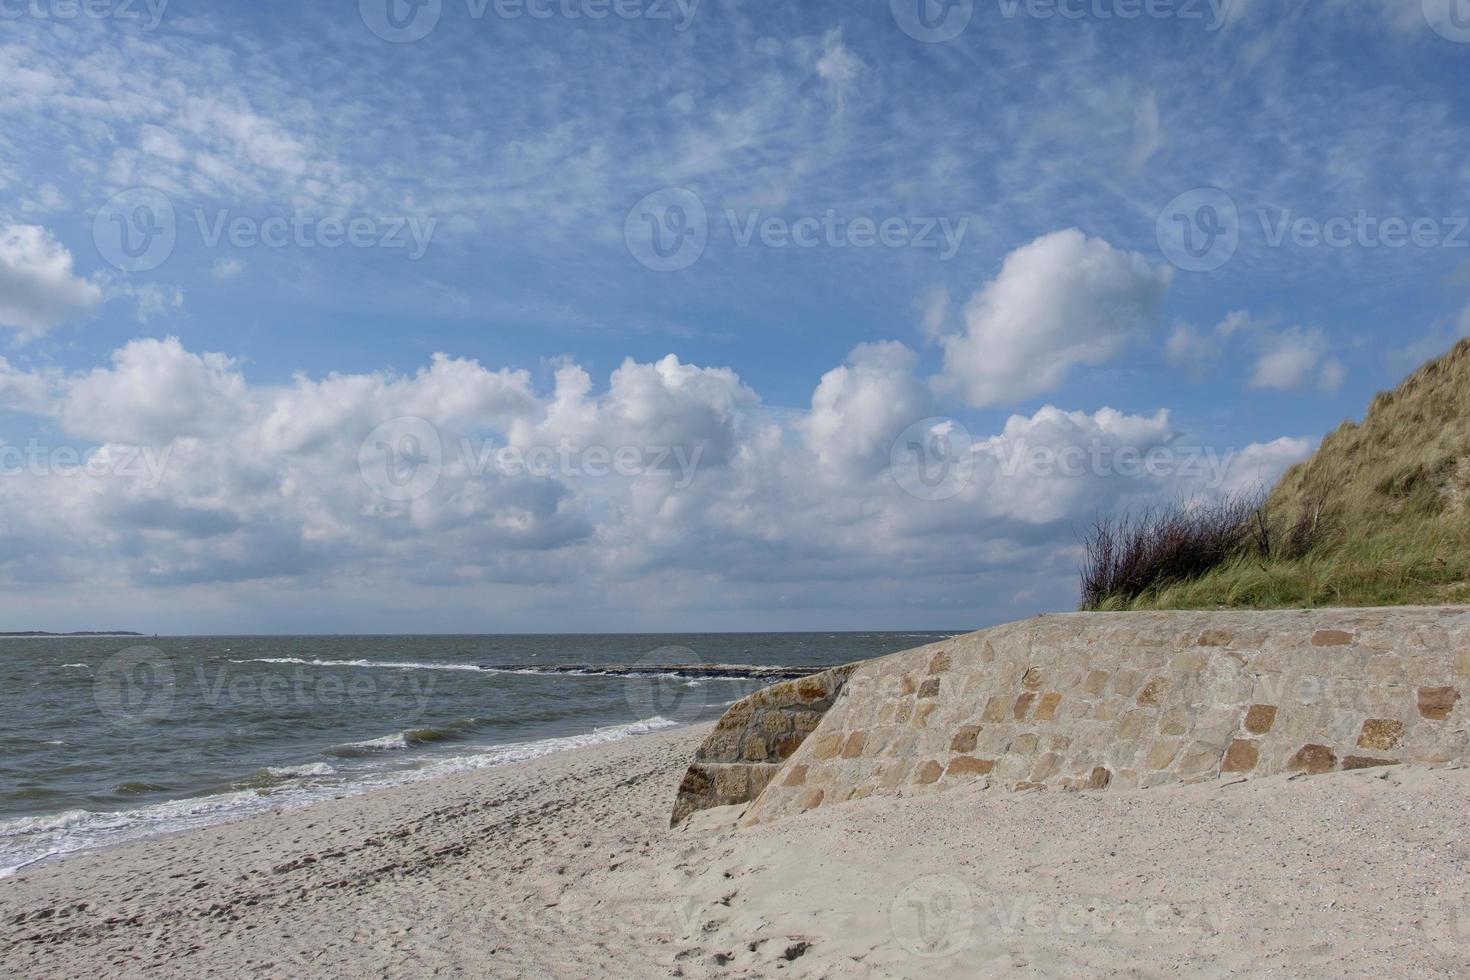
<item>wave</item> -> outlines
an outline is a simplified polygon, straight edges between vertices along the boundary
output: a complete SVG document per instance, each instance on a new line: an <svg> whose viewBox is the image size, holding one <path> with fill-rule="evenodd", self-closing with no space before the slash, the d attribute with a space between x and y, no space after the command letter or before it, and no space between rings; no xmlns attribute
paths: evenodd
<svg viewBox="0 0 1470 980"><path fill-rule="evenodd" d="M58 669L69 668L90 668L90 664L86 663L67 663L65 664L56 665Z"/></svg>
<svg viewBox="0 0 1470 980"><path fill-rule="evenodd" d="M370 768L345 774L326 763L269 768L224 793L158 803L123 811L70 810L60 813L0 821L0 879L47 860L164 834L236 821L256 813L289 808L466 771L512 764L571 749L609 743L679 725L671 719L656 716L625 724L598 728L583 734L484 747L456 755L424 760L416 767L387 770ZM368 741L386 745L402 740L407 748L412 731Z"/></svg>

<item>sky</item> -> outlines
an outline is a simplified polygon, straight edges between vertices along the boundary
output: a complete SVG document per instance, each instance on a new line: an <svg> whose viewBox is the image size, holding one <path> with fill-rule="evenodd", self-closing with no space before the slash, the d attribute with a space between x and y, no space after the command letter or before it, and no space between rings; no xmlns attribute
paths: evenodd
<svg viewBox="0 0 1470 980"><path fill-rule="evenodd" d="M1080 534L1098 517L1259 491L1415 366L1470 333L1470 4L1463 0L804 0L345 0L308 4L258 0L0 0L0 628L188 633L344 633L968 629L1076 606Z"/></svg>

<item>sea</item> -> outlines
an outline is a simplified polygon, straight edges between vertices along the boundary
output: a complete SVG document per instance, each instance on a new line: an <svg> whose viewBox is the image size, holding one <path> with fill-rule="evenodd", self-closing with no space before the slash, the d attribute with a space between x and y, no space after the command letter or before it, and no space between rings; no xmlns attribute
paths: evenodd
<svg viewBox="0 0 1470 980"><path fill-rule="evenodd" d="M717 718L726 706L771 681L684 677L670 671L630 677L599 673L600 666L696 664L833 665L874 657L940 640L952 632L599 635L146 637L136 636L0 637L0 877L74 853L464 771L510 765L561 750L605 743Z"/></svg>

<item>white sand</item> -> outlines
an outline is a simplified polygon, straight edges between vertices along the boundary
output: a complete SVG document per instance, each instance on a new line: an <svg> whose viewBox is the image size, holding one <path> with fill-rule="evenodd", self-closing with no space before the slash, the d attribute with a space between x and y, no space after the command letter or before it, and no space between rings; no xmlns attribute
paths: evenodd
<svg viewBox="0 0 1470 980"><path fill-rule="evenodd" d="M1463 824L1470 809L1470 770L1393 769L1130 792L989 794L976 788L925 799L869 799L741 832L729 810L700 814L681 831L667 830L667 812L683 768L705 728L662 733L80 856L0 881L0 976L474 976L481 977L683 976L969 977L993 974L1362 976L1465 975L1470 963L1470 851Z"/></svg>

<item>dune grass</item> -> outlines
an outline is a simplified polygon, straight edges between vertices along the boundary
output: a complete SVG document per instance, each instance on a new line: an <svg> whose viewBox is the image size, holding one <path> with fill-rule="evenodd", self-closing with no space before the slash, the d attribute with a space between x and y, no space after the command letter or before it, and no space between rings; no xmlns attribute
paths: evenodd
<svg viewBox="0 0 1470 980"><path fill-rule="evenodd" d="M1096 561L1084 569L1084 609L1189 609L1470 603L1470 340L1463 340L1444 356L1421 367L1393 391L1376 396L1362 424L1346 422L1326 438L1314 457L1292 468L1239 530L1235 546L1207 567L1178 575L1165 560L1144 571L1133 569L1129 587L1089 591L1089 582L1096 577Z"/></svg>

